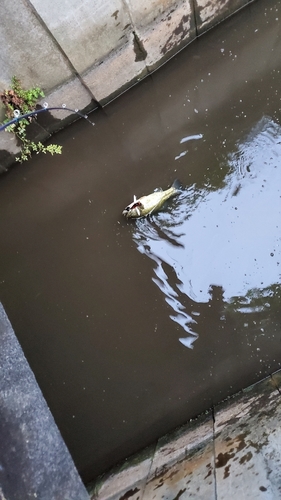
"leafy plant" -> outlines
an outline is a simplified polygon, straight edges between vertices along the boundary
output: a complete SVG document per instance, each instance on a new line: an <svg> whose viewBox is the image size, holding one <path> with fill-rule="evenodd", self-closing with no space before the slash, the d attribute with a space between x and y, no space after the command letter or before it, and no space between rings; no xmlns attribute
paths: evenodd
<svg viewBox="0 0 281 500"><path fill-rule="evenodd" d="M0 98L5 108L5 123L15 118L15 111L22 115L35 110L37 101L40 97L44 97L43 91L38 87L34 87L30 89L26 90L22 88L20 80L16 76L12 76L11 89L5 90L0 94ZM27 128L36 118L33 116L28 118L21 118L19 115L19 120L15 123L7 127L6 131L14 133L21 143L21 148L20 155L15 158L16 161L21 163L29 159L33 153L40 153L61 154L62 150L62 146L51 144L46 146L40 141L36 143L33 141L27 138Z"/></svg>

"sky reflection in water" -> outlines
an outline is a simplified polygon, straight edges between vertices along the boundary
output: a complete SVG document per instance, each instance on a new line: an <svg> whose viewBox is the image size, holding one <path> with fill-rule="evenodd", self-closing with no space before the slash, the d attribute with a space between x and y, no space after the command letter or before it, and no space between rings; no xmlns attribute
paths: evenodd
<svg viewBox="0 0 281 500"><path fill-rule="evenodd" d="M170 203L166 210L148 218L137 220L133 227L133 238L139 251L153 260L155 264L153 280L164 294L166 301L173 310L169 317L180 326L185 334L178 339L187 347L191 348L198 335L196 326L200 312L199 304L208 303L212 308L212 295L220 295L224 310L220 312L222 321L226 312L231 310L241 314L264 310L271 307L270 300L276 297L280 298L280 254L281 170L280 166L281 150L281 127L265 116L256 126L245 140L238 143L236 151L228 156L223 186L219 188L209 182L204 186L188 186L184 192Z"/></svg>

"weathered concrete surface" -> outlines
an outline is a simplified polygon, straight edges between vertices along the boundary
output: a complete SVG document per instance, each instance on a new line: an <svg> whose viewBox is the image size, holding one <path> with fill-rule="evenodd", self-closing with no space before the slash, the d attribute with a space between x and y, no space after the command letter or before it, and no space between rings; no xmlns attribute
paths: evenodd
<svg viewBox="0 0 281 500"><path fill-rule="evenodd" d="M202 499L215 500L214 462L213 453L213 421L211 413L209 416L201 418L184 427L171 436L165 437L159 440L157 448L153 458L151 468L144 491L143 498L151 499L158 498L165 499L179 498Z"/></svg>
<svg viewBox="0 0 281 500"><path fill-rule="evenodd" d="M280 395L271 377L245 391L242 397L238 397L224 405L215 414L215 440L217 499L221 500L231 498L237 499L241 498L256 499L276 499L281 497L281 431L280 427L281 411L281 400Z"/></svg>
<svg viewBox="0 0 281 500"><path fill-rule="evenodd" d="M65 2L56 3L55 16L53 6L47 2L40 0L32 0L32 3L39 15L42 19L79 74L81 74L88 70L99 61L104 61L109 53L124 45L127 36L131 28L129 13L122 0L84 0L81 4L75 0L69 0Z"/></svg>
<svg viewBox="0 0 281 500"><path fill-rule="evenodd" d="M111 474L97 482L94 486L89 488L92 499L105 500L118 500L122 498L129 498L133 500L142 499L175 499L180 491L184 492L184 498L199 498L211 500L215 498L213 442L213 421L211 413L193 421L171 434L160 439L156 446L144 451L145 456L143 460L142 454L129 461Z"/></svg>
<svg viewBox="0 0 281 500"><path fill-rule="evenodd" d="M134 40L134 36L132 33L127 36L124 45L113 52L101 63L97 63L93 68L82 76L87 86L101 105L106 104L109 98L112 99L121 93L133 84L147 75L148 73L144 60L138 58L135 51Z"/></svg>
<svg viewBox="0 0 281 500"><path fill-rule="evenodd" d="M214 1L206 0L195 0L195 12L197 31L199 35L233 14L233 13L253 0L218 0Z"/></svg>
<svg viewBox="0 0 281 500"><path fill-rule="evenodd" d="M45 91L47 103L59 106L64 102L70 108L90 111L97 106L97 101L103 105L157 68L178 51L209 28L247 4L249 0L148 0L86 0L81 4L71 0L56 4L54 13L54 4L39 0L2 0L0 7L1 24L0 29L1 54L0 59L0 89L9 88L12 76L15 75L21 79L24 88L39 86ZM2 170L12 161L16 146L4 138L4 132L0 136L0 159ZM53 124L50 119L45 132L52 132L77 118L74 114L66 119L59 113L55 113ZM0 106L0 122L4 116L4 110Z"/></svg>
<svg viewBox="0 0 281 500"><path fill-rule="evenodd" d="M84 113L87 113L96 108L97 108L97 104L95 100L90 98L89 92L77 77L74 78L48 94L48 98L43 98L38 102L42 107L46 102L49 108L52 107L62 107L58 110L53 110L48 112L49 120L45 120L46 113L39 114L37 120L48 132L52 133L60 129L67 124L79 119L80 116L63 109L63 105L72 109L83 110Z"/></svg>
<svg viewBox="0 0 281 500"><path fill-rule="evenodd" d="M156 68L201 33L248 2L248 0L222 1L188 0L147 1L137 0L111 0L94 2L87 0L81 5L73 0L56 5L56 16L53 15L53 7L41 0L33 0L28 4L22 0L2 0L0 8L1 18L6 20L0 25L0 41L2 49L0 63L1 70L0 87L9 88L12 75L20 77L25 88L39 85L45 92L49 106L59 106L64 103L71 108L90 111L96 107L97 101L103 105ZM8 139L3 132L0 137L0 162L2 172L13 162L15 154L19 149L13 136ZM45 139L53 132L78 117L57 112L52 112L53 120L45 120L45 130L41 130L41 139ZM3 107L0 111L0 120L4 117Z"/></svg>
<svg viewBox="0 0 281 500"><path fill-rule="evenodd" d="M272 374L272 381L275 386L276 386L280 393L281 391L281 370L278 371Z"/></svg>
<svg viewBox="0 0 281 500"><path fill-rule="evenodd" d="M12 75L16 75L22 79L26 88L35 85L39 85L48 91L62 84L73 76L66 59L43 25L38 19L33 11L29 8L24 0L2 0L0 7L0 15L1 19L0 28L1 55L0 62L1 69L0 74L0 88L5 87L10 84Z"/></svg>
<svg viewBox="0 0 281 500"><path fill-rule="evenodd" d="M257 500L261 499L274 500L281 497L281 397L278 389L281 383L281 371L245 390L214 408L213 412L189 423L174 433L160 439L155 449L148 450L145 460L135 457L133 466L128 460L126 467L102 479L89 489L92 500L118 500L129 498L136 500L168 500L181 499L224 500L228 499L239 500L243 498L250 500Z"/></svg>
<svg viewBox="0 0 281 500"><path fill-rule="evenodd" d="M75 467L68 451L27 362L1 304L0 305L0 447L0 500L20 500L32 498L43 500L87 500L89 497Z"/></svg>
<svg viewBox="0 0 281 500"><path fill-rule="evenodd" d="M150 72L155 69L161 64L184 46L185 46L196 37L196 33L194 15L193 4L188 0L175 1L171 0L164 3L157 0L153 2L145 1L139 1L131 2L128 0L131 16L138 41L139 46L142 52L145 63Z"/></svg>
<svg viewBox="0 0 281 500"><path fill-rule="evenodd" d="M118 500L123 497L124 499L129 498L132 500L142 499L147 479L151 466L153 454L153 449L148 449L138 456L135 461L133 459L128 465L124 464L118 469L107 477L97 481L94 485L89 487L90 494L92 499L103 499Z"/></svg>
<svg viewBox="0 0 281 500"><path fill-rule="evenodd" d="M11 163L13 159L20 150L20 147L18 146L13 134L3 132L1 135L0 140L0 174L6 171L11 164Z"/></svg>

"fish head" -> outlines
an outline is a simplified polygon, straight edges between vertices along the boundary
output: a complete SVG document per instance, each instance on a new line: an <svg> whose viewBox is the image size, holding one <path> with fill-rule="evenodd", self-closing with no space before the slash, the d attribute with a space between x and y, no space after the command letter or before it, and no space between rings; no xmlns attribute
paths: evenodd
<svg viewBox="0 0 281 500"><path fill-rule="evenodd" d="M139 199L138 201L134 195L134 199L132 203L130 204L123 210L122 215L123 215L127 218L137 218L142 216L142 210L145 208Z"/></svg>

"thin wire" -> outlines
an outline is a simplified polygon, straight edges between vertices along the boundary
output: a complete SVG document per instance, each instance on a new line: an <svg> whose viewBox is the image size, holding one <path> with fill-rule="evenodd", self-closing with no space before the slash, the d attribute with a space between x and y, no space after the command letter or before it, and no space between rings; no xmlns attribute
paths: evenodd
<svg viewBox="0 0 281 500"><path fill-rule="evenodd" d="M14 119L10 120L10 121L0 125L0 131L4 130L5 129L9 126L14 124L23 119L28 117L33 116L45 111L56 110L64 110L69 111L76 114L85 119L92 125L96 125L94 123L89 120L87 115L84 115L77 110L73 110L64 106L62 107L44 107L38 110L33 111L20 115L18 110L14 110L18 112Z"/></svg>

